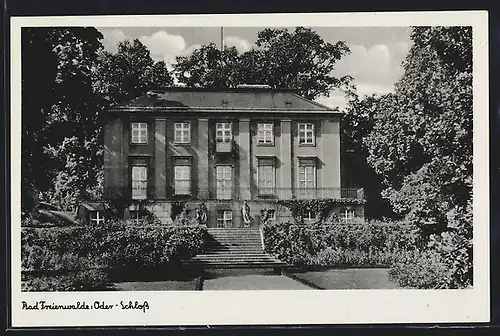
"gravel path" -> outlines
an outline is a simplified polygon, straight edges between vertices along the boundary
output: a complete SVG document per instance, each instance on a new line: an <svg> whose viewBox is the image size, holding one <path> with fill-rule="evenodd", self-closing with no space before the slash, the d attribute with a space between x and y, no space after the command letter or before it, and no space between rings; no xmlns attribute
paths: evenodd
<svg viewBox="0 0 500 336"><path fill-rule="evenodd" d="M211 279L204 279L203 290L311 290L312 288L285 276L279 275L272 275L250 274L249 275L231 276L224 276Z"/></svg>

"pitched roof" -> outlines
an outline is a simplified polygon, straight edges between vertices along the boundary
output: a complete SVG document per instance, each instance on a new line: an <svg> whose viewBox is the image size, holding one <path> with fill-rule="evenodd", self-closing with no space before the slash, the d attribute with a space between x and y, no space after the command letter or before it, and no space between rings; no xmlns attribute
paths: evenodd
<svg viewBox="0 0 500 336"><path fill-rule="evenodd" d="M243 112L247 111L268 113L272 112L301 113L305 112L326 113L330 114L335 113L340 113L338 109L334 109L307 99L300 96L291 90L278 90L266 88L250 88L216 89L174 87L161 90L157 90L151 91L124 104L116 106L110 109L112 111L185 111L190 110L208 112L212 111Z"/></svg>
<svg viewBox="0 0 500 336"><path fill-rule="evenodd" d="M105 211L105 206L103 202L98 202L84 201L80 204L88 210L91 211Z"/></svg>

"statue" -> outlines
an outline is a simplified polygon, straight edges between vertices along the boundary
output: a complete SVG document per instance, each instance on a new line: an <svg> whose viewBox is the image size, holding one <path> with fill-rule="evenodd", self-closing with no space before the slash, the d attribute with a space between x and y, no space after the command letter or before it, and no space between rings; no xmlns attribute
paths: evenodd
<svg viewBox="0 0 500 336"><path fill-rule="evenodd" d="M249 205L248 205L247 201L244 201L243 207L242 210L242 214L244 226L246 228L250 227L251 222L250 209Z"/></svg>
<svg viewBox="0 0 500 336"><path fill-rule="evenodd" d="M196 220L197 220L199 225L205 225L206 227L207 221L207 208L205 204L203 203L202 202L200 206L197 210L196 208Z"/></svg>
<svg viewBox="0 0 500 336"><path fill-rule="evenodd" d="M266 225L268 223L269 217L269 211L267 209L263 209L261 212L261 225Z"/></svg>

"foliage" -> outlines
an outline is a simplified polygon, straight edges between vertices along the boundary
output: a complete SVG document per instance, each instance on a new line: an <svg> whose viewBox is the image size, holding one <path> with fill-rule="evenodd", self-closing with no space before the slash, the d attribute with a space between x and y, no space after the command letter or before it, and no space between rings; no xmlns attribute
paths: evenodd
<svg viewBox="0 0 500 336"><path fill-rule="evenodd" d="M390 201L395 210L420 226L426 236L444 230L448 224L448 213L456 206L464 206L471 197L472 179L472 72L471 68L472 36L470 27L422 27L413 29L411 37L414 43L404 63L404 74L395 86L395 93L380 97L373 115L373 129L363 139L369 153L368 162L383 179L387 186L384 194Z"/></svg>
<svg viewBox="0 0 500 336"><path fill-rule="evenodd" d="M389 250L379 250L375 248L370 248L367 252L359 249L350 249L338 247L334 248L328 247L309 259L308 264L312 266L329 267L388 267L401 260L403 260L418 253L416 250L406 250L402 249L393 251Z"/></svg>
<svg viewBox="0 0 500 336"><path fill-rule="evenodd" d="M99 61L98 66L94 74L94 86L97 92L101 93L109 104L118 104L137 97L152 89L162 88L173 84L173 79L170 74L164 61L156 62L153 60L147 47L142 44L138 38L132 41L125 40L118 43L118 52L114 54L104 51L99 54Z"/></svg>
<svg viewBox="0 0 500 336"><path fill-rule="evenodd" d="M81 270L83 271L78 271L67 274L54 276L47 276L43 275L34 277L28 276L28 279L22 282L22 291L36 292L71 291L92 291L105 290L108 288L109 284L106 273L98 270Z"/></svg>
<svg viewBox="0 0 500 336"><path fill-rule="evenodd" d="M174 66L175 71L178 81L190 87L218 88L223 87L233 87L240 83L237 80L237 69L235 65L238 61L239 55L235 47L225 47L222 52L213 42L194 50L190 55L177 57Z"/></svg>
<svg viewBox="0 0 500 336"><path fill-rule="evenodd" d="M336 63L351 51L343 41L332 44L323 40L317 33L310 29L302 27L298 27L292 33L285 29L265 29L259 32L255 43L256 47L240 55L235 47L227 48L221 53L215 44L206 45L194 50L191 55L178 57L174 66L176 74L180 82L192 87L234 87L240 84L266 84L274 88L293 88L301 95L309 99L313 99L319 96L328 96L331 91L335 89L348 90L351 78L347 75L339 78L332 75Z"/></svg>
<svg viewBox="0 0 500 336"><path fill-rule="evenodd" d="M22 93L24 98L22 102L23 123L22 160L22 211L29 213L38 200L39 192L52 190L55 184L64 185L66 191L71 191L71 196L63 192L53 197L49 196L44 198L61 200L77 194L84 198L87 188L94 180L96 169L102 162L98 138L99 133L98 114L102 107L102 101L92 87L91 75L97 60L97 53L102 47L99 41L103 36L94 28L37 28L23 28L22 37Z"/></svg>
<svg viewBox="0 0 500 336"><path fill-rule="evenodd" d="M73 271L94 268L133 267L149 267L178 262L194 255L203 249L208 234L205 228L197 227L179 227L152 225L136 226L126 225L119 221L107 221L104 225L38 229L32 228L25 228L22 232L22 245L21 253L23 270L30 271L67 270Z"/></svg>
<svg viewBox="0 0 500 336"><path fill-rule="evenodd" d="M174 220L183 212L186 206L186 202L184 201L175 201L170 203L171 205L171 219Z"/></svg>
<svg viewBox="0 0 500 336"><path fill-rule="evenodd" d="M199 227L181 227L159 226L146 226L140 227L130 227L126 226L123 230L117 231L107 236L105 240L102 242L103 246L101 250L107 260L109 267L135 267L139 268L144 267L163 266L169 263L176 263L189 258L196 254L204 248L204 242L206 238L206 231Z"/></svg>
<svg viewBox="0 0 500 336"><path fill-rule="evenodd" d="M102 132L102 111L109 106L137 96L151 89L170 85L174 82L164 62L154 62L145 46L138 40L121 42L115 55L102 50L102 34L94 28L36 28L22 29L22 65L23 69L22 88L23 95L22 106L23 115L22 170L22 208L25 215L29 214L39 200L48 201L62 210L71 210L79 199L95 200L102 197L103 163Z"/></svg>
<svg viewBox="0 0 500 336"><path fill-rule="evenodd" d="M473 282L473 258L472 235L472 208L470 204L465 208L456 208L450 216L450 221L453 227L451 231L431 235L427 248L422 253L418 254L394 264L390 271L391 278L403 286L421 288L466 288L472 286Z"/></svg>
<svg viewBox="0 0 500 336"><path fill-rule="evenodd" d="M368 163L367 159L369 155L368 149L363 142L363 139L368 136L374 126L374 115L377 110L384 109L383 101L375 96L366 96L362 98L354 94L349 97L349 103L347 107L344 111L344 115L341 121L341 146L343 150L341 152L341 184L353 188L363 188L366 202L364 210L365 218L371 218L375 219L386 218L397 218L388 200L382 197L382 191L384 190L383 179Z"/></svg>
<svg viewBox="0 0 500 336"><path fill-rule="evenodd" d="M276 203L289 209L294 220L302 225L309 212L316 214L316 222L320 223L324 221L330 213L335 204L362 204L366 201L362 199L349 199L345 198L337 199L326 198L322 199L294 199L278 200Z"/></svg>
<svg viewBox="0 0 500 336"><path fill-rule="evenodd" d="M289 263L301 265L339 266L342 261L342 266L389 266L388 262L398 258L410 251L415 250L417 238L416 232L413 226L400 222L389 222L374 221L366 223L343 223L304 225L299 225L291 223L282 223L263 227L265 247L266 251Z"/></svg>

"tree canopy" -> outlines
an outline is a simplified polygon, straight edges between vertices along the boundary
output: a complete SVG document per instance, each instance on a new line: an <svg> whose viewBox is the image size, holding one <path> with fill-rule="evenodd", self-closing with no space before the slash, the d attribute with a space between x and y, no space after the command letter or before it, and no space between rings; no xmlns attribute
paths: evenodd
<svg viewBox="0 0 500 336"><path fill-rule="evenodd" d="M115 55L104 51L101 42L102 34L94 28L25 28L22 33L22 130L22 210L28 214L40 196L64 209L71 209L77 200L101 197L103 156L101 125L102 111L109 106L137 96L151 89L172 85L173 80L164 62L155 62L146 47L138 40L121 42L118 46L118 51Z"/></svg>
<svg viewBox="0 0 500 336"><path fill-rule="evenodd" d="M324 41L319 34L308 28L298 27L292 32L285 29L265 29L259 32L255 43L256 47L241 54L233 47L224 49L222 53L215 44L204 45L187 56L177 57L174 68L180 82L190 87L234 87L240 84L266 84L274 88L292 88L305 98L314 99L320 96L328 96L333 89L346 89L351 80L351 76L334 77L335 63L350 52L346 44L341 41L334 44Z"/></svg>
<svg viewBox="0 0 500 336"><path fill-rule="evenodd" d="M405 72L396 84L394 93L378 97L369 97L353 103L350 117L362 127L352 129L351 138L359 139L368 153L367 161L377 174L381 176L385 185L384 196L389 199L395 211L420 225L425 232L433 232L446 228L449 224L450 213L458 208L465 209L471 198L472 180L472 36L470 27L414 27L411 36L413 44L403 65Z"/></svg>

